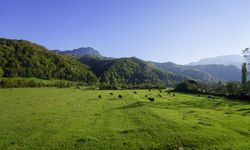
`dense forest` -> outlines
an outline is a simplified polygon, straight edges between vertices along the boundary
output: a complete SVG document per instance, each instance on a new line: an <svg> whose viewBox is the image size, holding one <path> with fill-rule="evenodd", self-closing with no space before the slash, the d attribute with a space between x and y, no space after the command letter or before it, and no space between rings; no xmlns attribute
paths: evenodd
<svg viewBox="0 0 250 150"><path fill-rule="evenodd" d="M63 55L60 55L48 50L44 47L27 41L21 40L12 40L0 38L0 76L7 77L34 77L42 79L61 79L73 81L79 81L84 82L88 84L93 84L98 83L98 79L89 69L86 65L80 63L75 57Z"/></svg>

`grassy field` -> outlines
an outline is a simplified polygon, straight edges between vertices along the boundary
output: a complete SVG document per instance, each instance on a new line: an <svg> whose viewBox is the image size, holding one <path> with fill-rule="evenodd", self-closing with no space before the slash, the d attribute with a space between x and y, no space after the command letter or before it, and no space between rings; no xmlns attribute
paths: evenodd
<svg viewBox="0 0 250 150"><path fill-rule="evenodd" d="M138 94L134 94L132 90L118 91L112 91L114 95L109 95L109 91L87 90L68 88L70 89L48 88L19 88L17 89L0 89L0 149L84 149L88 150L93 149L142 149L229 149L236 149L245 150L250 149L250 103L233 101L220 98L213 100L203 96L199 97L197 96L177 93L175 97L163 92L161 98L156 96L159 91L136 90ZM156 102L149 102L145 97L146 94L156 98ZM122 101L116 96L119 94L123 95ZM103 97L98 99L99 94Z"/></svg>

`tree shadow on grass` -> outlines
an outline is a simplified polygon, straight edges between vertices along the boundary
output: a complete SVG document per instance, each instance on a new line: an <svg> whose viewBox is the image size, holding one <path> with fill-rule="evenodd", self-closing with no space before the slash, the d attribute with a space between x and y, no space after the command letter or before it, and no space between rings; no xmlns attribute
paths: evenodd
<svg viewBox="0 0 250 150"><path fill-rule="evenodd" d="M238 109L237 111L250 111L250 108L240 108L242 109Z"/></svg>
<svg viewBox="0 0 250 150"><path fill-rule="evenodd" d="M140 107L143 107L146 103L147 102L137 102L124 106L117 108L120 109L126 109L124 110L129 109Z"/></svg>
<svg viewBox="0 0 250 150"><path fill-rule="evenodd" d="M107 100L121 100L118 98L110 98Z"/></svg>

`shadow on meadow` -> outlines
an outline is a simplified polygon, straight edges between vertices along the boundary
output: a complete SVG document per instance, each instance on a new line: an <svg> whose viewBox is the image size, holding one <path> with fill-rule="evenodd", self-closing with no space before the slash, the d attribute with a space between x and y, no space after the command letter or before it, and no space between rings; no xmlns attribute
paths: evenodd
<svg viewBox="0 0 250 150"><path fill-rule="evenodd" d="M126 109L124 110L129 109L140 107L142 107L148 103L145 102L136 102L134 103L117 108L120 109Z"/></svg>

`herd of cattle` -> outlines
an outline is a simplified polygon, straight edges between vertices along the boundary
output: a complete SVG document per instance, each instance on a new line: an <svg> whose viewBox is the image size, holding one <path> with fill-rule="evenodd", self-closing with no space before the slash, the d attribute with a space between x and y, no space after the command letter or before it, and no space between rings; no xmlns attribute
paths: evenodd
<svg viewBox="0 0 250 150"><path fill-rule="evenodd" d="M145 97L146 98L151 102L153 102L156 100L154 99L156 98L152 97L152 93L149 93L149 95L146 94ZM161 92L162 93L163 91L162 90L158 90L158 94L154 96L161 98L162 96ZM175 96L177 95L174 93L169 92L171 91L164 91L168 93L167 94L174 97ZM207 98L210 99L215 99L215 96L211 95L208 95ZM124 99L122 98L126 96L122 96L120 93L118 96L119 99ZM136 94L137 94L137 91L134 91L131 93ZM99 95L98 98L101 99L102 97L102 95ZM114 93L110 92L109 95L114 95ZM196 96L200 97L200 96L198 93ZM151 92L150 88L148 91Z"/></svg>
<svg viewBox="0 0 250 150"><path fill-rule="evenodd" d="M147 95L145 95L145 99L146 97L150 102L154 102L155 100L155 98L151 96ZM174 93L169 92L171 91L167 91L168 95L175 96L177 95ZM162 90L158 90L158 92L159 92L157 96L160 97L161 97L163 96L159 93L162 93ZM124 99L122 98L126 96L122 96L120 93L118 96L119 99ZM102 97L102 95L99 95L98 98L101 99ZM110 92L109 95L114 95L114 93ZM133 91L133 94L137 94L137 92L135 91ZM149 89L148 91L150 92L152 90ZM152 93L149 94L152 95Z"/></svg>

